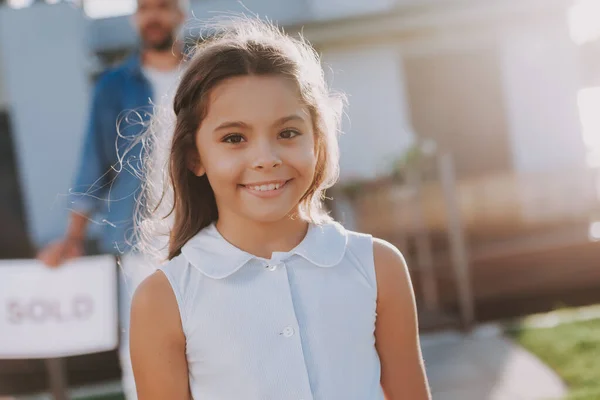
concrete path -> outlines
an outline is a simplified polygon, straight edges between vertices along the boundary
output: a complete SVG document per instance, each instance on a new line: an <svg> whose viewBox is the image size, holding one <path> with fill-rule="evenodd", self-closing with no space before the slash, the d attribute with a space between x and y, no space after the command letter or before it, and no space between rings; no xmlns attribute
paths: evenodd
<svg viewBox="0 0 600 400"><path fill-rule="evenodd" d="M502 336L499 328L492 325L475 330L472 334L466 335L456 332L425 334L421 336L422 349L428 376L434 400L525 400L560 399L566 395L567 389L558 376L537 358L510 340Z"/></svg>

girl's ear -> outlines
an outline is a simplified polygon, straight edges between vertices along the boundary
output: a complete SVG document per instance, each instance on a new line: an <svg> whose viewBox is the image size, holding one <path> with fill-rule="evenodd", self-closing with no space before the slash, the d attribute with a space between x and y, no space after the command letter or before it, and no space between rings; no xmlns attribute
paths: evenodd
<svg viewBox="0 0 600 400"><path fill-rule="evenodd" d="M187 168L195 175L199 177L203 176L205 174L205 170L201 163L200 158L197 151L194 149L189 151L186 160Z"/></svg>

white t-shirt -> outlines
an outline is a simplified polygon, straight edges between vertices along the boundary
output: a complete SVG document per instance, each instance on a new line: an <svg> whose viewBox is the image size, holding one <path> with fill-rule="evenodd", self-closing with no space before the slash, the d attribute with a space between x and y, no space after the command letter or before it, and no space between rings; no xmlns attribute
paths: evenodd
<svg viewBox="0 0 600 400"><path fill-rule="evenodd" d="M146 172L150 181L153 201L161 197L166 179L167 163L175 121L173 110L173 100L182 72L182 66L168 71L163 71L147 67L142 67L142 71L150 83L153 91L154 115L151 129L154 135L154 146L151 170ZM171 206L171 193L167 193L165 198L156 214L156 219L152 224L155 228L154 236L156 235L154 246L160 250L161 256L166 256L166 250L168 246L168 234L173 217L163 220Z"/></svg>
<svg viewBox="0 0 600 400"><path fill-rule="evenodd" d="M180 68L175 68L168 71L164 71L148 67L142 67L142 71L151 84L153 92L153 100L156 105L170 107L175 93L181 72Z"/></svg>

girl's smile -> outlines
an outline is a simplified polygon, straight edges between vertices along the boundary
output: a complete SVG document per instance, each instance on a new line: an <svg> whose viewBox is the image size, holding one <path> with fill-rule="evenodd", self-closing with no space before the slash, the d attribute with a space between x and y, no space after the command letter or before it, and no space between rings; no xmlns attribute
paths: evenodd
<svg viewBox="0 0 600 400"><path fill-rule="evenodd" d="M261 198L269 198L279 196L288 186L292 182L293 178L286 180L280 180L264 182L260 182L247 184L240 184L239 186L246 191L251 194Z"/></svg>

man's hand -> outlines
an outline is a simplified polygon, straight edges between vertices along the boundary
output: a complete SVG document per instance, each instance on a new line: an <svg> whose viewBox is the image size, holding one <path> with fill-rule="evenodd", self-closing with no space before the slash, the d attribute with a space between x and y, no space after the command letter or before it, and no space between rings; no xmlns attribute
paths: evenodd
<svg viewBox="0 0 600 400"><path fill-rule="evenodd" d="M84 255L84 249L83 240L78 238L63 238L63 239L50 243L38 253L37 258L43 262L47 266L53 268L58 267L63 264L67 260L80 257Z"/></svg>
<svg viewBox="0 0 600 400"><path fill-rule="evenodd" d="M49 267L53 268L61 265L67 260L80 257L84 255L84 242L86 227L89 219L86 215L75 213L71 213L69 225L64 238L60 240L51 243L39 251L37 258Z"/></svg>

